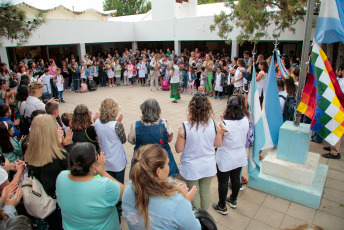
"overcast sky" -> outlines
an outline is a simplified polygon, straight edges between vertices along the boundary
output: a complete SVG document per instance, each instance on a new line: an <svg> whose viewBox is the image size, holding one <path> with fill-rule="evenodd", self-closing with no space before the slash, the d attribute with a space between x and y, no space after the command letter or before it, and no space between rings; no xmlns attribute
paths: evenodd
<svg viewBox="0 0 344 230"><path fill-rule="evenodd" d="M47 9L55 7L59 5L62 5L70 9L73 9L73 5L75 11L82 11L87 9L92 8L99 11L103 11L103 7L102 9L103 4L103 0L23 0L9 0L9 2L11 2L15 4L19 3L24 2L37 8L42 9ZM0 0L1 1L6 1L4 0Z"/></svg>

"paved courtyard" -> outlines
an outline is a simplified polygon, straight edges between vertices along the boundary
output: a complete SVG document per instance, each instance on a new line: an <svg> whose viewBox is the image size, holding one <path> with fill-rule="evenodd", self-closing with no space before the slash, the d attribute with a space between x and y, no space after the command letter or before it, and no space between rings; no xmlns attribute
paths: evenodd
<svg viewBox="0 0 344 230"><path fill-rule="evenodd" d="M208 210L215 220L219 230L238 230L245 229L260 230L294 228L302 224L317 225L328 230L337 230L344 229L344 157L340 160L329 160L321 157L320 163L329 165L329 170L320 208L316 210L249 188L245 185L239 195L237 209L232 211L229 207L229 212L227 216L215 213L210 206ZM191 98L190 94L182 94L182 98L177 104L171 103L169 96L170 91L159 91L153 92L147 87L143 87L136 85L132 88L125 86L110 88L100 88L95 92L80 93L68 92L64 93L65 104L60 104L60 113L73 111L77 104L85 104L94 114L99 111L99 107L102 100L109 97L116 99L119 103L123 117L123 122L127 135L133 122L140 119L141 112L139 108L140 104L146 99L151 97L157 99L160 104L162 111L161 117L167 119L175 133L174 139L171 144L171 148L174 154L177 164L180 165L180 155L175 152L174 147L177 129L180 124L186 120L188 103ZM226 99L222 100L211 98L216 120L224 110L226 105ZM218 201L217 186L217 180L214 176L211 186L211 201L214 203ZM321 144L311 143L310 151L321 154L326 152L321 148L326 144ZM128 159L131 160L134 146L127 142L124 146L128 155ZM124 221L122 221L122 229L129 229ZM127 167L125 180L128 181L129 165ZM247 167L245 167L243 175L247 176ZM344 142L341 151L343 153Z"/></svg>

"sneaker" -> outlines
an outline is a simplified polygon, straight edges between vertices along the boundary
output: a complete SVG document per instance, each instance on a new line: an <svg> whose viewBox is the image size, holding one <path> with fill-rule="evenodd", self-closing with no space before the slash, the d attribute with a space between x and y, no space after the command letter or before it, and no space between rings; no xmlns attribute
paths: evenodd
<svg viewBox="0 0 344 230"><path fill-rule="evenodd" d="M217 96L214 96L214 99L217 99Z"/></svg>
<svg viewBox="0 0 344 230"><path fill-rule="evenodd" d="M110 86L111 87L112 87L111 83Z"/></svg>
<svg viewBox="0 0 344 230"><path fill-rule="evenodd" d="M223 208L221 207L217 204L212 204L213 209L217 212L223 215L227 215L228 214L227 207L223 207Z"/></svg>
<svg viewBox="0 0 344 230"><path fill-rule="evenodd" d="M236 209L237 208L237 204L236 201L231 200L230 197L226 199L226 203L233 209Z"/></svg>
<svg viewBox="0 0 344 230"><path fill-rule="evenodd" d="M172 103L177 103L177 101L175 100L173 100Z"/></svg>
<svg viewBox="0 0 344 230"><path fill-rule="evenodd" d="M336 156L335 156L330 153L325 153L327 154L323 154L321 155L325 158L334 159L341 159L341 155L339 154Z"/></svg>
<svg viewBox="0 0 344 230"><path fill-rule="evenodd" d="M331 149L328 145L327 147L323 147L323 149L327 151L331 151Z"/></svg>
<svg viewBox="0 0 344 230"><path fill-rule="evenodd" d="M131 87L133 87L133 85L128 86Z"/></svg>
<svg viewBox="0 0 344 230"><path fill-rule="evenodd" d="M222 96L220 96L219 99L222 100Z"/></svg>

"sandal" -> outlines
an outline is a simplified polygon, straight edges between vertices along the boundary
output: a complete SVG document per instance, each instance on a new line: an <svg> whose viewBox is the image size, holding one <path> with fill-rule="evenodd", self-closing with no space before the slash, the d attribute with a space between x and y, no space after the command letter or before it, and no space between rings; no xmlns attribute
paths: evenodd
<svg viewBox="0 0 344 230"><path fill-rule="evenodd" d="M243 176L241 176L241 184L247 184L248 183L248 179Z"/></svg>

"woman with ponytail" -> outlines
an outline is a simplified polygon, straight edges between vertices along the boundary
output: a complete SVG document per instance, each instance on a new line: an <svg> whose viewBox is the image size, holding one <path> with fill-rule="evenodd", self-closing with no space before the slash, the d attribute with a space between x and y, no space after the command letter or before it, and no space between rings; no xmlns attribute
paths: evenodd
<svg viewBox="0 0 344 230"><path fill-rule="evenodd" d="M106 172L104 167L106 159L103 152L98 156L94 145L88 142L80 142L74 146L70 153L69 160L69 170L62 171L57 178L56 189L57 200L62 212L63 226L64 230L73 229L89 229L120 230L120 225L116 205L122 198L124 189L124 185L112 177ZM98 174L102 177L94 177Z"/></svg>
<svg viewBox="0 0 344 230"><path fill-rule="evenodd" d="M154 144L149 144L140 148L134 158L134 165L132 169L131 176L132 181L127 184L123 195L122 204L123 215L127 222L129 229L134 230L148 229L152 230L165 229L189 229L187 230L201 229L200 223L193 214L191 202L196 192L196 186L189 191L185 184L181 184L175 186L167 182L169 171L169 160L167 152L160 145Z"/></svg>
<svg viewBox="0 0 344 230"><path fill-rule="evenodd" d="M211 205L216 211L223 215L228 215L226 204L227 202L232 209L236 209L236 201L239 193L241 176L240 176L242 168L247 165L246 147L247 137L250 128L249 121L248 112L243 105L244 101L241 95L234 95L229 98L226 110L225 110L223 115L221 115L221 127L222 145L217 149L216 154L217 173L218 183L218 189L219 203ZM227 199L229 177L231 179L232 190L231 194Z"/></svg>

